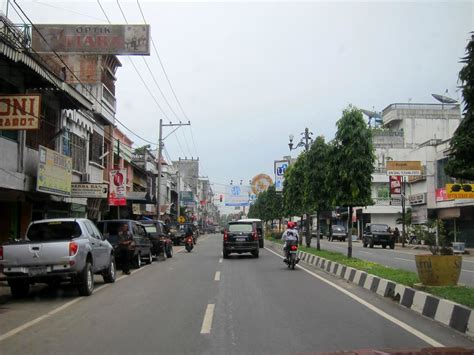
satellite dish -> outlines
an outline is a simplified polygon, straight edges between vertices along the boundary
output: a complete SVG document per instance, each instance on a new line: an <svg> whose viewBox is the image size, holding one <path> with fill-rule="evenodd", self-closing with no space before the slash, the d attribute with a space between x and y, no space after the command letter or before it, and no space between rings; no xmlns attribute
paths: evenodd
<svg viewBox="0 0 474 355"><path fill-rule="evenodd" d="M457 100L451 98L443 95L436 94L432 94L433 97L438 101L444 104L456 104L457 102Z"/></svg>
<svg viewBox="0 0 474 355"><path fill-rule="evenodd" d="M376 118L381 119L382 117L380 113L378 112L362 109L361 110L362 112L370 118Z"/></svg>

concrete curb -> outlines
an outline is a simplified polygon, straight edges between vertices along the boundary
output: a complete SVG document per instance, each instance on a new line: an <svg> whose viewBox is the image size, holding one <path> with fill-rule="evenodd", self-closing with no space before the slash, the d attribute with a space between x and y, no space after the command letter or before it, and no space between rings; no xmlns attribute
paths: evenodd
<svg viewBox="0 0 474 355"><path fill-rule="evenodd" d="M432 295L367 273L320 257L306 252L298 251L298 256L303 262L321 269L327 272L380 295L384 297L388 297L395 301L401 305L433 320L443 324L471 337L474 337L474 310L467 307ZM274 246L281 251L283 251L283 245L270 242Z"/></svg>

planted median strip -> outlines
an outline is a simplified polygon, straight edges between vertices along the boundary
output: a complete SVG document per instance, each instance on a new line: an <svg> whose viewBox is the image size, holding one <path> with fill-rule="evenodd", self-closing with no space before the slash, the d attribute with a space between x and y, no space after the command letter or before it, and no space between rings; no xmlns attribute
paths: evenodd
<svg viewBox="0 0 474 355"><path fill-rule="evenodd" d="M368 273L409 287L414 287L415 284L420 283L418 276L415 272L387 267L380 264L356 258L347 258L344 254L337 252L322 250L319 251L311 247L300 246L299 249L304 252L324 258ZM431 294L466 306L470 308L474 308L474 288L462 286L452 287L447 286L445 287L422 287L420 290ZM281 240L272 238L266 238L270 241L277 243L282 244Z"/></svg>

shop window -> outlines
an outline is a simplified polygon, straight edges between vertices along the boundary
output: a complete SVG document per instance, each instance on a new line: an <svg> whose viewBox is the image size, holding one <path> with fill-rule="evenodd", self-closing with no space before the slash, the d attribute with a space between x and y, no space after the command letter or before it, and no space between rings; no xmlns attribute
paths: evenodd
<svg viewBox="0 0 474 355"><path fill-rule="evenodd" d="M56 135L57 131L56 118L51 116L47 116L44 118L40 119L40 128L37 130L30 130L26 131L26 146L33 149L38 149L39 145L41 145L54 150L55 148L55 144L54 139Z"/></svg>

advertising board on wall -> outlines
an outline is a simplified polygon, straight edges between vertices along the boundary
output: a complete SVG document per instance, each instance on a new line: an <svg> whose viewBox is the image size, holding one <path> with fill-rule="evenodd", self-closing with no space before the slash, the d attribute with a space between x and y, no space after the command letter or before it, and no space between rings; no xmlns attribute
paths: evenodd
<svg viewBox="0 0 474 355"><path fill-rule="evenodd" d="M71 188L71 197L76 198L94 198L98 199L103 198L107 198L108 192L108 185L99 183L72 183Z"/></svg>
<svg viewBox="0 0 474 355"><path fill-rule="evenodd" d="M420 161L387 161L386 166L387 175L404 176L415 176L422 175L422 169Z"/></svg>
<svg viewBox="0 0 474 355"><path fill-rule="evenodd" d="M32 46L33 50L39 53L77 53L107 55L150 55L150 29L149 25L98 25L76 24L36 24L32 32Z"/></svg>
<svg viewBox="0 0 474 355"><path fill-rule="evenodd" d="M72 159L55 151L39 145L38 153L39 151L39 160L37 174L37 191L57 195L69 197L71 196L72 171Z"/></svg>
<svg viewBox="0 0 474 355"><path fill-rule="evenodd" d="M289 165L289 161L287 160L279 160L274 162L275 182L275 188L277 192L279 192L283 191L284 174Z"/></svg>
<svg viewBox="0 0 474 355"><path fill-rule="evenodd" d="M450 199L474 199L474 184L464 183L459 183L455 184L446 184L446 188L447 198Z"/></svg>
<svg viewBox="0 0 474 355"><path fill-rule="evenodd" d="M257 195L262 192L266 191L273 183L271 177L265 174L259 174L252 178L251 184L252 190L255 195Z"/></svg>
<svg viewBox="0 0 474 355"><path fill-rule="evenodd" d="M39 129L39 119L41 112L41 95L37 94L19 95L2 95L0 97L0 130L35 130Z"/></svg>
<svg viewBox="0 0 474 355"><path fill-rule="evenodd" d="M126 206L126 192L127 172L126 168L119 170L110 170L110 188L109 201L109 205L114 206Z"/></svg>

